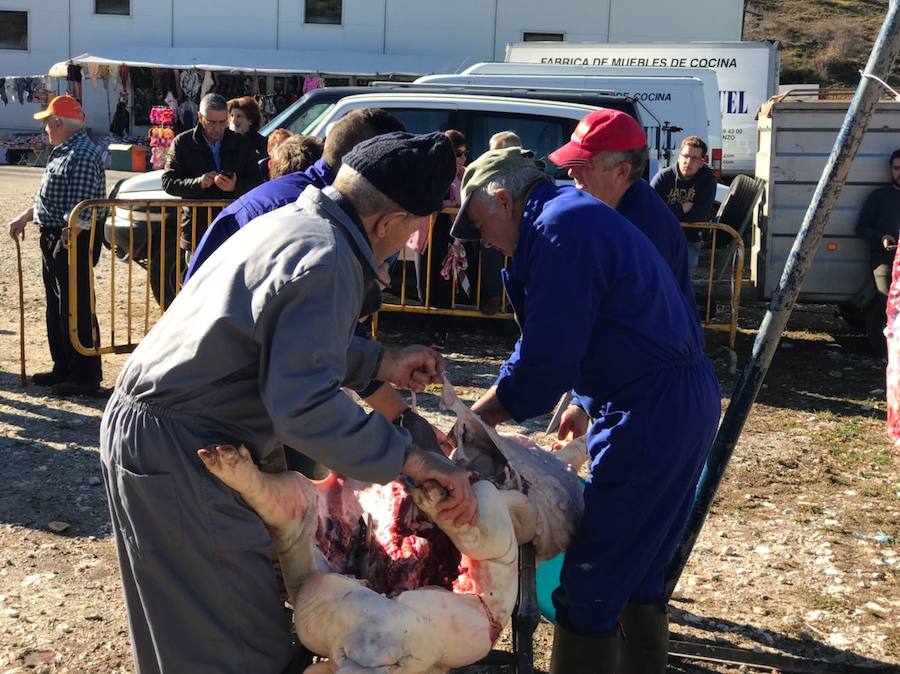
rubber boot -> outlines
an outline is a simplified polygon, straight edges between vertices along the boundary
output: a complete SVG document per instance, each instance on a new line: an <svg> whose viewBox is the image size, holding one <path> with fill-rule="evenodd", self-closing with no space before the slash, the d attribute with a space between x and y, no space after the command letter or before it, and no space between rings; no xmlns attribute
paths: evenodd
<svg viewBox="0 0 900 674"><path fill-rule="evenodd" d="M554 639L549 674L616 674L619 664L621 640L621 632L618 627L611 634L599 636L583 636L572 632L556 624L554 632Z"/></svg>
<svg viewBox="0 0 900 674"><path fill-rule="evenodd" d="M669 639L667 607L659 600L642 601L632 601L627 604L620 617L620 622L624 632L624 637L620 661L619 674L665 674L667 666Z"/></svg>

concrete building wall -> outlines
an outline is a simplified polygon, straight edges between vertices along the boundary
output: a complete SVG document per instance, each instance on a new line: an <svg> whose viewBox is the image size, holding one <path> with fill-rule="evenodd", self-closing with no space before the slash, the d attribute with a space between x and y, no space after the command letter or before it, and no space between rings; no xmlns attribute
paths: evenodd
<svg viewBox="0 0 900 674"><path fill-rule="evenodd" d="M685 0L674 4L669 0L556 0L550 5L544 0L343 0L340 26L312 24L304 22L305 0L131 0L129 16L97 15L94 0L0 0L0 10L28 11L28 50L0 50L0 76L42 74L54 63L85 52L102 53L104 47L238 47L246 49L327 50L400 54L431 54L449 57L460 66L477 61L503 60L507 42L523 41L526 32L559 33L569 42L587 41L722 40L740 39L743 0ZM0 128L37 128L31 116L40 106L17 103L0 108ZM118 92L97 92L89 89L84 96L87 115L106 120L109 105L114 109Z"/></svg>

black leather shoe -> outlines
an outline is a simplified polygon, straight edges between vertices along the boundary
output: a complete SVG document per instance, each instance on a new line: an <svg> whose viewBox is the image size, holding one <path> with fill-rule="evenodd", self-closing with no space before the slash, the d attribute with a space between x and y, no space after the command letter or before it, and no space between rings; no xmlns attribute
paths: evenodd
<svg viewBox="0 0 900 674"><path fill-rule="evenodd" d="M35 385L42 386L52 386L61 383L65 380L65 375L51 371L49 372L35 373L32 377L32 381Z"/></svg>
<svg viewBox="0 0 900 674"><path fill-rule="evenodd" d="M100 396L101 390L99 383L89 383L73 381L63 381L52 386L50 391L52 395L60 397L66 397L79 395L90 396Z"/></svg>

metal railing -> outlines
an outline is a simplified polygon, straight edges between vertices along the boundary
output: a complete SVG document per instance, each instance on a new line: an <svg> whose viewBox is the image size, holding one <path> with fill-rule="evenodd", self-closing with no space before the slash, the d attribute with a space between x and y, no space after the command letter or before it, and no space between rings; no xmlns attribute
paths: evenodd
<svg viewBox="0 0 900 674"><path fill-rule="evenodd" d="M184 200L97 199L80 202L71 212L67 232L69 267L69 332L74 349L85 355L132 352L180 290L185 268L183 255L179 243L185 234L185 215L190 213L190 246L192 254L198 242L198 213L209 223L220 210L231 202L222 200ZM87 246L90 260L102 238L111 251L110 260L90 269L88 294L92 312L96 315L101 330L92 335L93 344L83 344L78 334L76 317L78 300L76 255L79 246ZM79 223L90 222L90 229L79 229ZM102 313L97 307L109 307ZM135 266L142 272L135 273Z"/></svg>
<svg viewBox="0 0 900 674"><path fill-rule="evenodd" d="M739 233L727 224L708 222L706 223L681 223L683 230L696 229L710 231L712 235L704 243L704 248L709 250L709 259L700 261L706 270L705 277L699 281L706 286L700 313L701 323L706 329L728 333L729 345L732 350L735 346L739 313L740 297L744 271L745 245ZM720 322L715 311L717 304L716 300L723 297L728 301L729 315L727 322ZM729 237L723 247L720 241L719 232ZM727 283L726 292L720 292L722 278ZM698 283L695 278L694 285L696 291Z"/></svg>
<svg viewBox="0 0 900 674"><path fill-rule="evenodd" d="M184 269L183 253L179 246L181 238L189 238L192 253L199 241L197 222L198 213L211 223L216 212L230 202L217 200L169 200L104 199L80 202L72 211L68 230L70 338L76 350L86 355L131 352L180 291ZM398 260L401 264L398 296L387 291L382 311L389 312L503 320L513 320L514 316L501 288L499 310L488 315L481 310L484 288L483 249L478 256L473 282L467 298L463 300L456 275L445 281L436 272L448 251L435 246L435 226L448 227L458 209L450 207L432 216L428 224L428 247L418 263L425 266L423 284L412 282L409 263L413 256L406 246ZM716 223L684 223L683 228L711 231L706 278L694 283L705 287L701 321L706 329L728 332L731 349L735 344L744 261L744 244L737 232L727 225ZM89 246L88 257L92 256L102 239L111 250L108 260L90 270L89 303L102 329L93 335L91 344L83 344L78 336L76 315L78 298L75 257L78 246ZM434 285L437 279L450 285L448 306L438 306L434 299ZM723 323L714 314L715 301L724 296L730 309L729 321ZM185 237L185 213L190 213L190 237ZM81 230L77 228L78 221L90 223L90 229ZM424 301L419 298L418 285L424 285ZM723 248L719 242L724 234L729 240ZM377 331L377 315L373 321L373 332ZM727 291L722 292L722 283L727 283Z"/></svg>
<svg viewBox="0 0 900 674"><path fill-rule="evenodd" d="M397 261L401 265L400 278L400 292L399 297L389 292L385 294L382 311L449 316L510 320L515 318L508 308L505 293L500 289L501 304L498 312L491 314L486 314L481 311L484 275L482 254L476 255L478 260L475 281L471 286L475 295L468 294L469 302L460 301L460 284L455 274L443 282L450 284L450 297L449 306L445 307L438 306L433 302L436 265L442 265L449 250L436 249L434 242L435 227L439 224L449 227L459 208L445 208L431 216L428 223L428 243L426 252L420 257L419 264L425 264L424 291L424 298L419 297L418 283L412 284L416 287L415 296L410 295L409 262L413 261L412 252L405 245ZM507 264L508 258L504 257L503 264Z"/></svg>

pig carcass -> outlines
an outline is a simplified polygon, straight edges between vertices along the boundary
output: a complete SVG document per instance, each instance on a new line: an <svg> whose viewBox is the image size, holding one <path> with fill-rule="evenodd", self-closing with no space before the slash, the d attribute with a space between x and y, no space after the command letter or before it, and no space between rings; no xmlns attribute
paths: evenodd
<svg viewBox="0 0 900 674"><path fill-rule="evenodd" d="M900 256L895 256L892 268L892 280L887 301L886 312L886 326L884 332L886 338L888 362L886 370L887 428L887 433L895 448L900 450Z"/></svg>
<svg viewBox="0 0 900 674"><path fill-rule="evenodd" d="M519 544L533 542L539 562L564 550L581 516L583 506L577 477L562 461L522 436L501 436L481 422L445 382L441 404L458 415L456 461L478 474L473 487L479 506L478 526L437 524L436 505L445 494L432 482L417 487L400 480L384 485L361 483L333 474L323 481L313 481L294 471L267 475L256 469L246 448L219 448L199 452L207 468L238 493L256 511L271 530L288 593L292 600L297 634L307 649L329 660L308 667L307 674L394 673L435 673L477 662L487 654L510 617L516 600Z"/></svg>

